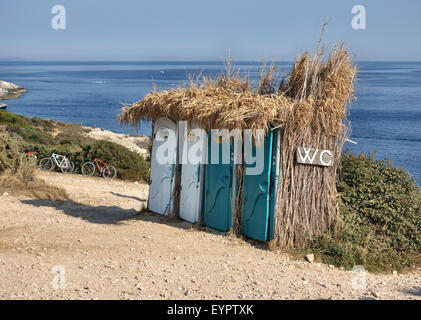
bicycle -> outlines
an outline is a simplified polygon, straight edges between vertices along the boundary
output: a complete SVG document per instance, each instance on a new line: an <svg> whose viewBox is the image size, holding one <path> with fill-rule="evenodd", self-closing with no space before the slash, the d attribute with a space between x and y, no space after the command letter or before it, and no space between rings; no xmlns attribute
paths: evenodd
<svg viewBox="0 0 421 320"><path fill-rule="evenodd" d="M88 176L93 176L95 172L97 168L98 170L100 175L101 175L105 178L112 179L116 177L117 171L115 167L111 166L110 167L107 163L95 158L92 162L88 162L84 163L81 169L83 175Z"/></svg>
<svg viewBox="0 0 421 320"><path fill-rule="evenodd" d="M51 157L42 159L40 162L40 166L41 170L46 171L51 171L57 167L58 168L63 172L61 173L71 173L74 171L75 167L74 163L69 160L66 156L53 153Z"/></svg>

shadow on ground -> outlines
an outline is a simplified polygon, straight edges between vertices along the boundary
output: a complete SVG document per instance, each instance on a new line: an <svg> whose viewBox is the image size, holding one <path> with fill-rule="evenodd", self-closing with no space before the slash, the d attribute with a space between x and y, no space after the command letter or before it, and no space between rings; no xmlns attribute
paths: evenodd
<svg viewBox="0 0 421 320"><path fill-rule="evenodd" d="M174 217L161 215L153 213L145 209L141 211L134 209L124 209L117 206L94 206L76 202L70 199L53 201L49 200L39 200L33 199L31 200L21 200L22 203L38 207L47 207L54 208L69 216L82 219L91 223L102 224L118 224L125 221L134 220L163 224L185 230L195 230L217 235L225 236L229 233L219 231L206 227L200 223L193 224ZM267 249L267 243L250 239L242 238L242 240L259 249ZM135 197L112 193L116 196L126 197L144 202L145 200Z"/></svg>
<svg viewBox="0 0 421 320"><path fill-rule="evenodd" d="M70 200L61 200L57 201L43 200L21 200L22 203L38 207L50 207L58 210L67 215L85 220L91 223L104 224L118 224L120 221L136 214L138 211L134 209L125 209L115 206L93 206L80 203Z"/></svg>
<svg viewBox="0 0 421 320"><path fill-rule="evenodd" d="M145 209L132 216L121 219L124 220L138 220L155 223L163 224L174 227L186 230L194 230L211 234L222 236L228 236L229 232L220 231L207 227L202 223L195 223L193 224L183 220L174 217L161 215L151 212ZM254 247L258 249L266 250L268 247L268 243L259 241L252 239L242 237L236 239L241 242L243 241Z"/></svg>
<svg viewBox="0 0 421 320"><path fill-rule="evenodd" d="M410 294L414 296L421 297L421 287L419 288L415 288L409 289L402 291L408 294Z"/></svg>
<svg viewBox="0 0 421 320"><path fill-rule="evenodd" d="M123 194L112 192L111 193L112 195L117 196L123 198L131 199L136 200L142 202L146 202L146 200L144 199L142 199L138 197L132 196L128 196Z"/></svg>

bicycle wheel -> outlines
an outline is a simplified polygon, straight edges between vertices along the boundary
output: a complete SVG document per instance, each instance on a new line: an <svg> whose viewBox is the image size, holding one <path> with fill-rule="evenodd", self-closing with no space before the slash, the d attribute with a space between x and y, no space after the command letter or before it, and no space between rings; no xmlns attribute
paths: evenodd
<svg viewBox="0 0 421 320"><path fill-rule="evenodd" d="M86 176L92 176L95 172L95 167L94 163L90 162L85 162L87 163L84 163L81 169L83 175Z"/></svg>
<svg viewBox="0 0 421 320"><path fill-rule="evenodd" d="M75 164L71 161L70 160L71 168L71 172L69 173L73 173L75 170Z"/></svg>
<svg viewBox="0 0 421 320"><path fill-rule="evenodd" d="M52 158L45 158L41 160L39 164L41 170L46 171L52 171L54 168L55 167L54 162L50 159Z"/></svg>
<svg viewBox="0 0 421 320"><path fill-rule="evenodd" d="M108 166L104 168L102 172L104 178L109 179L111 179L115 178L117 172L114 166Z"/></svg>
<svg viewBox="0 0 421 320"><path fill-rule="evenodd" d="M60 168L62 172L62 173L66 173L68 174L72 173L73 169L74 169L74 165L72 165L72 162L67 159L66 160L62 166Z"/></svg>

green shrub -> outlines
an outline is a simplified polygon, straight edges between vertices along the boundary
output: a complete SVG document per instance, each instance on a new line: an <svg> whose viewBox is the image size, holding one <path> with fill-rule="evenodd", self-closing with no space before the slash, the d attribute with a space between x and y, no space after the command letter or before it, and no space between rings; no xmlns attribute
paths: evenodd
<svg viewBox="0 0 421 320"><path fill-rule="evenodd" d="M340 219L332 230L312 241L309 246L324 262L338 266L343 266L349 269L356 265L363 265L367 269L374 272L400 270L413 265L411 256L419 254L421 246L421 191L415 181L406 171L401 168L392 167L389 161L376 161L373 156L357 155L346 152L341 159L340 173L337 188L340 195Z"/></svg>
<svg viewBox="0 0 421 320"><path fill-rule="evenodd" d="M147 175L149 164L142 156L137 154L118 144L107 141L99 140L91 144L84 146L82 152L74 155L75 162L79 168L82 164L82 162L92 161L95 157L113 166L117 169L117 177L122 179L134 181L145 180L147 179Z"/></svg>
<svg viewBox="0 0 421 320"><path fill-rule="evenodd" d="M80 151L74 151L76 148L74 144L70 143L65 143L53 146L47 146L36 143L24 143L24 148L34 150L39 160L51 156L53 152L67 156L70 160L74 162L76 168L75 173L81 173L81 168L84 163L92 161L97 158L113 166L117 169L117 177L124 180L134 181L147 180L147 174L149 167L149 162L143 159L143 157L118 144L106 141L96 141L90 144L83 145Z"/></svg>
<svg viewBox="0 0 421 320"><path fill-rule="evenodd" d="M67 199L67 194L63 189L53 186L47 184L42 180L35 177L34 172L36 166L36 162L32 156L26 156L23 152L21 142L13 138L7 133L0 133L0 192L6 191L13 194L18 194L33 198L45 200L62 200Z"/></svg>
<svg viewBox="0 0 421 320"><path fill-rule="evenodd" d="M12 172L16 172L20 165L20 154L19 145L17 141L11 138L6 134L2 133L0 136L0 174L7 170L11 170Z"/></svg>
<svg viewBox="0 0 421 320"><path fill-rule="evenodd" d="M1 111L0 114L0 123L4 124L9 125L15 126L23 128L30 128L31 126L27 121L20 116L13 114L7 111Z"/></svg>
<svg viewBox="0 0 421 320"><path fill-rule="evenodd" d="M44 131L52 131L55 127L54 122L50 120L44 119L38 117L34 117L28 120L33 126L42 127Z"/></svg>
<svg viewBox="0 0 421 320"><path fill-rule="evenodd" d="M116 167L117 171L117 177L125 180L138 181L147 179L147 175L149 163L139 155L120 145L111 142L103 141L96 141L82 134L87 130L78 125L51 121L38 118L29 118L13 114L6 111L0 112L0 125L3 132L7 132L12 135L21 140L22 148L34 150L39 160L50 156L54 152L66 156L74 162L76 167L76 172L80 172L80 169L85 162L91 161L96 157ZM53 137L52 132L55 128L57 134Z"/></svg>
<svg viewBox="0 0 421 320"><path fill-rule="evenodd" d="M19 136L27 142L37 143L41 144L48 145L54 144L54 140L52 136L37 129L31 125L30 121L33 121L30 119L26 120L25 117L16 115L6 111L2 111L0 114L0 124L5 125L9 132L13 132Z"/></svg>
<svg viewBox="0 0 421 320"><path fill-rule="evenodd" d="M35 162L29 157L28 157L22 152L20 143L15 139L11 138L8 134L0 133L0 175L4 176L5 175L17 177L19 179L24 182L32 181L34 177Z"/></svg>

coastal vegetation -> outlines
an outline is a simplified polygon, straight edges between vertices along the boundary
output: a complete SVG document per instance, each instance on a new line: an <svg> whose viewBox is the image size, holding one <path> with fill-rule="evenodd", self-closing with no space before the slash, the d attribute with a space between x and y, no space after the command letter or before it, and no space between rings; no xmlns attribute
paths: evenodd
<svg viewBox="0 0 421 320"><path fill-rule="evenodd" d="M36 162L34 158L23 154L21 150L23 146L21 142L4 132L0 132L0 192L13 193L17 193L43 200L62 200L67 198L66 192L60 188L46 184L43 180L37 178L34 174L36 166Z"/></svg>
<svg viewBox="0 0 421 320"><path fill-rule="evenodd" d="M89 129L75 124L71 124L38 118L31 118L14 114L3 110L0 114L0 130L19 143L22 155L24 150L33 150L39 160L50 155L54 152L65 155L75 163L76 167L76 173L80 173L80 168L86 161L91 161L96 157L104 161L109 163L117 168L117 177L124 180L137 181L146 180L149 166L149 162L140 155L118 144L107 141L96 140L89 137L85 134Z"/></svg>
<svg viewBox="0 0 421 320"><path fill-rule="evenodd" d="M421 191L413 177L402 168L392 166L391 162L386 160L375 160L374 155L356 154L345 151L341 158L337 187L339 198L339 218L330 230L307 244L308 249L315 253L323 262L337 266L342 266L350 270L357 265L362 265L368 270L374 272L385 272L395 270L402 270L415 264L420 261L421 239Z"/></svg>

